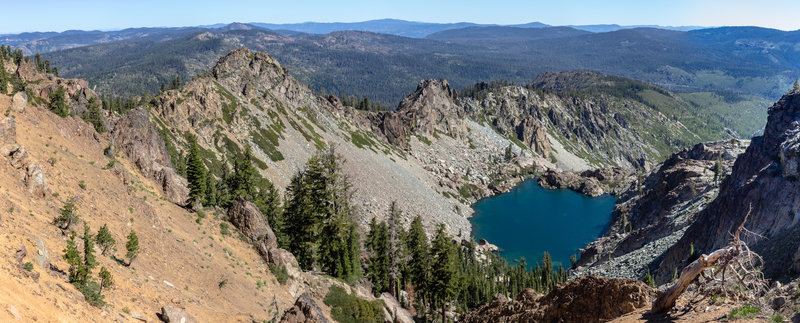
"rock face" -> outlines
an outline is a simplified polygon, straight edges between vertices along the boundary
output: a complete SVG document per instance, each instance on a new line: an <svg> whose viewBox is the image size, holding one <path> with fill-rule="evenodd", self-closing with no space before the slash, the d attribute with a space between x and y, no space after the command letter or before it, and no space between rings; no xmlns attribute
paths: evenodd
<svg viewBox="0 0 800 323"><path fill-rule="evenodd" d="M632 180L636 179L631 176L634 170L618 168L602 168L579 172L548 170L543 173L539 178L539 183L544 187L550 189L570 189L589 196L596 197L605 194L609 194L618 195L624 188L628 187Z"/></svg>
<svg viewBox="0 0 800 323"><path fill-rule="evenodd" d="M196 323L197 321L183 309L172 306L164 306L160 315L161 321L168 323Z"/></svg>
<svg viewBox="0 0 800 323"><path fill-rule="evenodd" d="M391 294L387 293L382 293L380 298L386 306L386 310L388 311L390 316L388 321L394 323L413 323L414 321L412 316L409 311L402 307L402 306Z"/></svg>
<svg viewBox="0 0 800 323"><path fill-rule="evenodd" d="M656 269L652 263L677 241L688 226L692 224L698 211L717 195L721 180L730 173L737 155L744 152L748 142L734 140L699 144L676 153L659 165L644 177L631 179L627 184L619 186L618 201L612 214L613 218L608 232L601 238L590 244L582 251L577 270L573 271L573 275L596 274L607 276L640 279L648 270L652 271Z"/></svg>
<svg viewBox="0 0 800 323"><path fill-rule="evenodd" d="M781 277L792 266L793 254L800 242L797 238L800 215L797 211L800 207L800 187L797 183L797 160L800 136L800 91L785 95L769 109L768 119L763 136L753 138L749 147L736 161L731 174L722 183L718 197L700 213L677 244L668 251L660 265L658 278L665 279L667 272L686 264L690 246L702 253L708 253L728 243L731 234L744 220L749 212L745 226L748 230L768 238L763 240L751 235L743 237L755 251L760 253L766 261L764 272L770 277Z"/></svg>
<svg viewBox="0 0 800 323"><path fill-rule="evenodd" d="M526 290L520 293L515 300L507 300L503 298L496 298L491 302L480 307L474 311L466 314L460 319L464 322L480 323L489 322L597 322L606 321L644 307L649 306L652 299L655 295L655 291L641 281L622 279L609 279L592 276L587 276L561 284L544 296L538 296L531 290Z"/></svg>
<svg viewBox="0 0 800 323"><path fill-rule="evenodd" d="M307 293L304 293L299 296L294 304L294 306L285 311L280 321L283 323L326 323L330 322L324 315L321 308L311 296Z"/></svg>
<svg viewBox="0 0 800 323"><path fill-rule="evenodd" d="M277 240L266 219L254 204L241 197L237 197L227 212L229 221L241 231L250 242L262 244L262 243L268 248L277 248Z"/></svg>
<svg viewBox="0 0 800 323"><path fill-rule="evenodd" d="M111 132L112 137L115 147L132 160L136 168L159 184L167 198L182 205L188 198L188 182L175 172L164 142L157 130L150 120L149 112L143 108L138 108L119 120Z"/></svg>
<svg viewBox="0 0 800 323"><path fill-rule="evenodd" d="M391 144L404 148L408 148L407 137L412 134L429 138L436 137L439 133L463 140L467 132L464 109L459 104L457 92L451 88L446 80L435 80L429 79L421 82L415 92L402 100L395 111L373 113L368 117L373 125L373 131L382 136Z"/></svg>
<svg viewBox="0 0 800 323"><path fill-rule="evenodd" d="M484 120L500 133L517 139L545 159L557 158L563 167L568 165L564 150L592 164L571 168L579 170L600 167L618 167L644 169L669 154L675 149L701 140L682 125L660 113L644 102L610 92L600 95L606 87L614 87L620 79L592 72L565 72L561 73L545 73L527 86L478 83L468 96L462 96L460 100L468 116L475 121ZM680 105L685 105L683 101L662 90L657 90L664 92L665 99ZM642 87L655 87L641 82Z"/></svg>

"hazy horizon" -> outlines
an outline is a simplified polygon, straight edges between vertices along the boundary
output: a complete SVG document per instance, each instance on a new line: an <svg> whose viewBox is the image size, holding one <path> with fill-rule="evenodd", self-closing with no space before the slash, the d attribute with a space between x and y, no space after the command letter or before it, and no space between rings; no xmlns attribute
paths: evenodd
<svg viewBox="0 0 800 323"><path fill-rule="evenodd" d="M581 25L653 25L669 27L696 26L712 27L733 26L753 26L790 31L800 29L800 21L792 17L792 1L786 0L763 1L756 3L740 0L720 0L700 1L682 0L645 2L629 0L616 0L600 2L586 0L555 2L512 0L489 3L474 1L451 1L430 2L415 0L401 2L347 1L334 3L320 0L294 1L290 3L274 1L234 0L223 3L182 0L168 2L149 0L134 2L106 2L98 0L83 0L66 2L53 0L41 0L34 6L19 2L5 4L10 14L0 21L0 34L16 34L26 32L61 32L69 30L96 30L107 31L131 28L184 27L224 24L231 22L280 24L319 23L350 23L386 19L393 19L429 23L450 23L465 22L481 24L512 25L539 22L556 26Z"/></svg>

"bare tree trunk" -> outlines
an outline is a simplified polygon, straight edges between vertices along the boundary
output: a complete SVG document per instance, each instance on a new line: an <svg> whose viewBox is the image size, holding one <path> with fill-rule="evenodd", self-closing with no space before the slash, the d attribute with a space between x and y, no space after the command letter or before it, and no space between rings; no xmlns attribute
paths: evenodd
<svg viewBox="0 0 800 323"><path fill-rule="evenodd" d="M735 252L733 247L725 247L727 248L717 250L707 256L703 255L682 270L679 280L667 289L659 293L658 297L654 302L651 311L655 313L663 312L672 308L680 295L684 293L689 286L696 280L705 269L713 267L720 258L730 253Z"/></svg>

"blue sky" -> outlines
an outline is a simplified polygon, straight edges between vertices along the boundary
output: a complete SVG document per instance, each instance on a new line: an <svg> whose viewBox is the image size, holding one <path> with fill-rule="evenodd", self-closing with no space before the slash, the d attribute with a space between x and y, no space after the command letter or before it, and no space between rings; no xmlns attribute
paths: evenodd
<svg viewBox="0 0 800 323"><path fill-rule="evenodd" d="M147 0L134 1L98 0L38 0L32 1L0 0L0 6L5 10L0 18L0 33L16 33L26 31L61 31L71 29L119 29L128 27L187 26L234 22L253 22L286 23L311 21L324 22L349 22L385 18L432 22L455 22L466 21L479 23L512 24L538 21L553 25L614 23L624 25L640 24L717 26L728 25L751 25L790 30L800 29L800 21L796 14L796 0L764 0L760 1L728 0L555 0L544 1L532 0L487 1L459 0L353 1L319 0L239 0L217 1L193 0L161 1Z"/></svg>

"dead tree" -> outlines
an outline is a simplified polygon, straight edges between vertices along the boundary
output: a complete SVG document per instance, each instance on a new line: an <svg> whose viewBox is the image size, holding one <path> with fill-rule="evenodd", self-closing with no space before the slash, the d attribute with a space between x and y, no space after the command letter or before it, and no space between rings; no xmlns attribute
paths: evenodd
<svg viewBox="0 0 800 323"><path fill-rule="evenodd" d="M733 236L732 241L725 247L717 250L708 255L703 255L683 269L677 282L665 290L659 292L650 312L657 313L664 312L672 308L678 299L692 283L702 286L712 283L720 283L723 288L728 280L736 278L734 282L754 294L758 294L766 290L768 286L759 268L763 265L763 259L757 254L749 249L746 243L740 239L742 232L759 236L743 227L750 214L751 208Z"/></svg>

